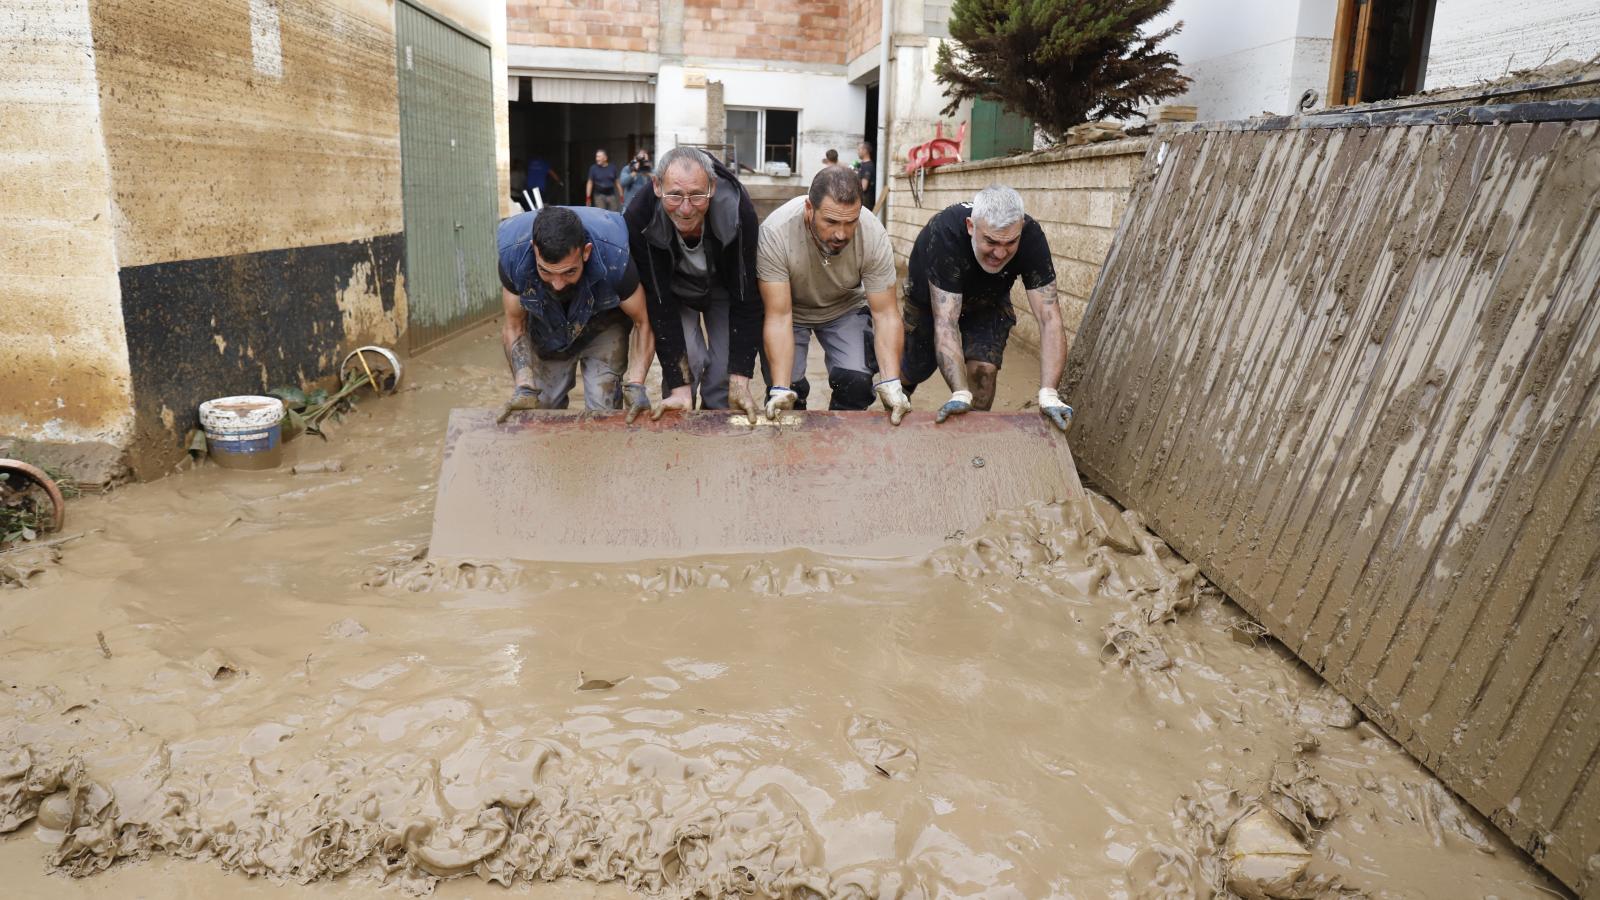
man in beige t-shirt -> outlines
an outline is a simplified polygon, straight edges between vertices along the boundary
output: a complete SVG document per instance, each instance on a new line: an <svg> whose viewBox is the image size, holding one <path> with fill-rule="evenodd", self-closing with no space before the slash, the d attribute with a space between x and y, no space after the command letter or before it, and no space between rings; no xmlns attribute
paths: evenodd
<svg viewBox="0 0 1600 900"><path fill-rule="evenodd" d="M862 410L870 407L875 393L896 426L910 406L899 380L904 327L894 293L895 273L892 249L883 225L872 215L863 215L859 182L852 171L831 166L817 174L807 195L788 201L762 223L757 258L757 280L766 313L763 334L769 369L766 414L773 419L784 409L803 408L810 387L805 378L807 349L814 333L824 349L834 410Z"/></svg>

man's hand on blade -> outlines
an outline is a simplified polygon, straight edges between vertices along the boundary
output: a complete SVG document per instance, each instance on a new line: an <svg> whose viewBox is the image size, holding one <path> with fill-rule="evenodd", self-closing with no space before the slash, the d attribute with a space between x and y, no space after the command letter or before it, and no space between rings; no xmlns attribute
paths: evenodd
<svg viewBox="0 0 1600 900"><path fill-rule="evenodd" d="M691 387L687 385L682 385L674 389L658 403L651 407L651 421L659 420L667 411L686 412L692 407Z"/></svg>
<svg viewBox="0 0 1600 900"><path fill-rule="evenodd" d="M767 418L774 421L778 419L781 412L793 410L799 399L798 394L790 388L773 386L769 388L767 399L764 408L764 412Z"/></svg>
<svg viewBox="0 0 1600 900"><path fill-rule="evenodd" d="M912 407L909 399L906 395L899 379L889 379L874 384L874 390L884 409L888 412L891 425L898 426L907 412L911 411Z"/></svg>
<svg viewBox="0 0 1600 900"><path fill-rule="evenodd" d="M626 412L625 421L630 424L642 413L651 411L650 399L644 383L630 382L624 386L624 400Z"/></svg>
<svg viewBox="0 0 1600 900"><path fill-rule="evenodd" d="M1074 413L1073 409L1061 400L1057 391L1052 388L1041 388L1039 392L1039 405L1041 414L1051 421L1058 429L1064 433L1070 428Z"/></svg>
<svg viewBox="0 0 1600 900"><path fill-rule="evenodd" d="M504 423L515 411L534 410L541 408L539 389L526 385L517 385L511 398L504 406L496 419L496 423Z"/></svg>
<svg viewBox="0 0 1600 900"><path fill-rule="evenodd" d="M761 408L756 403L750 390L750 378L745 376L731 375L729 382L729 401L732 408L745 414L749 423L753 426L761 412Z"/></svg>
<svg viewBox="0 0 1600 900"><path fill-rule="evenodd" d="M936 424L941 424L952 416L971 412L973 396L970 391L961 390L953 392L950 399L939 409L936 415Z"/></svg>

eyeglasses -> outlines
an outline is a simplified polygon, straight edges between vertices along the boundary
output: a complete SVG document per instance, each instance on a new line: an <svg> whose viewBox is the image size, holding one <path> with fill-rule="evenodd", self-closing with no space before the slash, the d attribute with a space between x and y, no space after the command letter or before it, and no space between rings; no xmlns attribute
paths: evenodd
<svg viewBox="0 0 1600 900"><path fill-rule="evenodd" d="M695 207L705 206L711 197L711 193L702 193L686 194L675 192L670 192L661 196L667 206L675 208L682 206L686 201Z"/></svg>

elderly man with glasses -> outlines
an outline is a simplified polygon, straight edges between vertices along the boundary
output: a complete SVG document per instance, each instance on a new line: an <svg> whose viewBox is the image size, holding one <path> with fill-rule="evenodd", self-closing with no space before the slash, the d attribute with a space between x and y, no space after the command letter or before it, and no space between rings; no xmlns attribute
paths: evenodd
<svg viewBox="0 0 1600 900"><path fill-rule="evenodd" d="M662 372L662 402L656 410L693 408L693 394L699 393L701 409L739 409L754 421L759 410L749 387L762 335L763 309L755 277L759 225L752 201L733 173L699 149L678 146L662 156L653 176L654 189L636 191L625 211L631 253L644 289Z"/></svg>

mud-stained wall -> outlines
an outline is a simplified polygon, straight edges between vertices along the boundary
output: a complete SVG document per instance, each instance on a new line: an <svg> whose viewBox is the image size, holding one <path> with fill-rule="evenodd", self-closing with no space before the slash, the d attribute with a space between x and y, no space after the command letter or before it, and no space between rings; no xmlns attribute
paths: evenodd
<svg viewBox="0 0 1600 900"><path fill-rule="evenodd" d="M1049 241L1057 274L1057 295L1069 341L1076 335L1101 266L1109 250L1148 144L1144 138L940 167L923 179L921 206L915 201L909 180L902 174L894 175L888 229L902 271L918 234L932 216L953 202L970 201L979 190L994 183L1008 184L1022 195L1026 212L1041 224ZM1019 282L1012 293L1018 321L1011 338L1036 349L1039 339L1037 324Z"/></svg>
<svg viewBox="0 0 1600 900"><path fill-rule="evenodd" d="M1563 101L1525 106L1339 115L1183 127L1158 133L1070 359L1064 390L1078 412L1072 449L1093 480L1132 507L1308 663L1581 896L1600 896L1600 302L1600 103Z"/></svg>
<svg viewBox="0 0 1600 900"><path fill-rule="evenodd" d="M88 482L112 476L132 426L130 373L120 309L105 147L100 126L88 5L82 0L22 0L0 6L0 130L0 182L6 199L0 203L0 444L9 436L77 446L70 474ZM46 450L52 462L65 461Z"/></svg>

